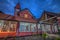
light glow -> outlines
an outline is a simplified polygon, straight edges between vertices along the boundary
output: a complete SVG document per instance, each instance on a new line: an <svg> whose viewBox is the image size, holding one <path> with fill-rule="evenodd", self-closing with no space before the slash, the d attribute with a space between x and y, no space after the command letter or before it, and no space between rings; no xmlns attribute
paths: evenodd
<svg viewBox="0 0 60 40"><path fill-rule="evenodd" d="M23 16L26 18L28 18L28 15L26 14Z"/></svg>

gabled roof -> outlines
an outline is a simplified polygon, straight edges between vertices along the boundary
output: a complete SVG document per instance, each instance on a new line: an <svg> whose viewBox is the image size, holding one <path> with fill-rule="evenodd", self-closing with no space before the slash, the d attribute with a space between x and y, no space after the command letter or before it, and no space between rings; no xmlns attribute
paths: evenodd
<svg viewBox="0 0 60 40"><path fill-rule="evenodd" d="M34 19L36 20L34 14L33 16L32 12L27 8L24 9L19 12L24 12L25 11L29 12L29 13L33 18Z"/></svg>
<svg viewBox="0 0 60 40"><path fill-rule="evenodd" d="M20 10L20 12L28 10L26 11L30 12L30 15L34 18L32 19L36 19L34 15L32 13L28 8L24 8L26 9ZM20 5L19 2L18 2L15 7L15 8L20 9Z"/></svg>
<svg viewBox="0 0 60 40"><path fill-rule="evenodd" d="M20 9L20 4L18 2L17 5L15 7L16 9Z"/></svg>
<svg viewBox="0 0 60 40"><path fill-rule="evenodd" d="M5 14L1 11L0 12L0 19L4 19L10 16L11 15Z"/></svg>
<svg viewBox="0 0 60 40"><path fill-rule="evenodd" d="M60 14L51 12L45 11L44 12L44 13L55 16L60 16Z"/></svg>
<svg viewBox="0 0 60 40"><path fill-rule="evenodd" d="M60 16L60 14L51 12L45 11L44 11L41 16L38 20L39 21L40 21L43 15L46 14L54 16L58 16L56 17Z"/></svg>
<svg viewBox="0 0 60 40"><path fill-rule="evenodd" d="M1 11L0 12L0 20L16 20L13 18L15 17L7 14L6 14Z"/></svg>

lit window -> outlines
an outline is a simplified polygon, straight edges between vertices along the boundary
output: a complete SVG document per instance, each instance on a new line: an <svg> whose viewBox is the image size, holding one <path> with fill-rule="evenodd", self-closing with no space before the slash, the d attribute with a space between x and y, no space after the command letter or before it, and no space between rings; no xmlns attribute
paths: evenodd
<svg viewBox="0 0 60 40"><path fill-rule="evenodd" d="M13 21L1 21L0 24L0 32L16 32L17 22Z"/></svg>
<svg viewBox="0 0 60 40"><path fill-rule="evenodd" d="M24 17L27 18L28 16L29 15L25 14Z"/></svg>
<svg viewBox="0 0 60 40"><path fill-rule="evenodd" d="M30 32L30 23L20 22L20 26L19 31L22 32Z"/></svg>
<svg viewBox="0 0 60 40"><path fill-rule="evenodd" d="M31 30L32 32L36 32L37 31L36 26L36 24L32 23L31 24Z"/></svg>

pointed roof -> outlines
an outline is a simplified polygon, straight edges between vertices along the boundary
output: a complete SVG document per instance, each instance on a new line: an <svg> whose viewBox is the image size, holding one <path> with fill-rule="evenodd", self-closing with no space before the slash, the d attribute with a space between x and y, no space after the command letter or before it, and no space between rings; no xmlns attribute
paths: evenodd
<svg viewBox="0 0 60 40"><path fill-rule="evenodd" d="M44 11L41 16L41 17L37 20L40 21L44 14L55 16L58 16L56 17L60 16L60 14L47 11L44 10Z"/></svg>
<svg viewBox="0 0 60 40"><path fill-rule="evenodd" d="M28 12L32 17L32 18L36 20L35 16L33 14L28 8L24 8L26 9L21 10L20 13L23 12Z"/></svg>
<svg viewBox="0 0 60 40"><path fill-rule="evenodd" d="M45 11L43 12L49 15L58 16L60 16L60 14L58 13L51 12Z"/></svg>
<svg viewBox="0 0 60 40"><path fill-rule="evenodd" d="M6 14L1 11L0 12L0 20L4 19L5 20L13 20L13 16Z"/></svg>
<svg viewBox="0 0 60 40"><path fill-rule="evenodd" d="M11 15L5 14L1 11L0 12L0 19L4 19L8 17L9 16Z"/></svg>
<svg viewBox="0 0 60 40"><path fill-rule="evenodd" d="M16 9L20 9L20 4L18 2L15 7Z"/></svg>

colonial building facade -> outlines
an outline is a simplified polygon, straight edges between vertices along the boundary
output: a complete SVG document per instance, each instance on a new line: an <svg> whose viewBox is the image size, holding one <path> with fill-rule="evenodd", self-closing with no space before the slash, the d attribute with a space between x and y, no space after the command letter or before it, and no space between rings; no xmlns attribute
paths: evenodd
<svg viewBox="0 0 60 40"><path fill-rule="evenodd" d="M31 13L29 9L26 8L22 10L20 8L20 4L19 3L15 6L14 11L15 9L14 16L13 16L6 14L2 13L4 12L0 12L0 37L13 36L23 36L37 34L41 34L43 31L53 33L54 32L58 32L57 23L56 25L57 21L60 22L60 18L54 17L55 16L59 16L52 13L44 11L44 12L40 19L35 19L35 18L32 13ZM49 20L49 18L50 18L53 17L55 18ZM46 20L48 21L45 21Z"/></svg>

